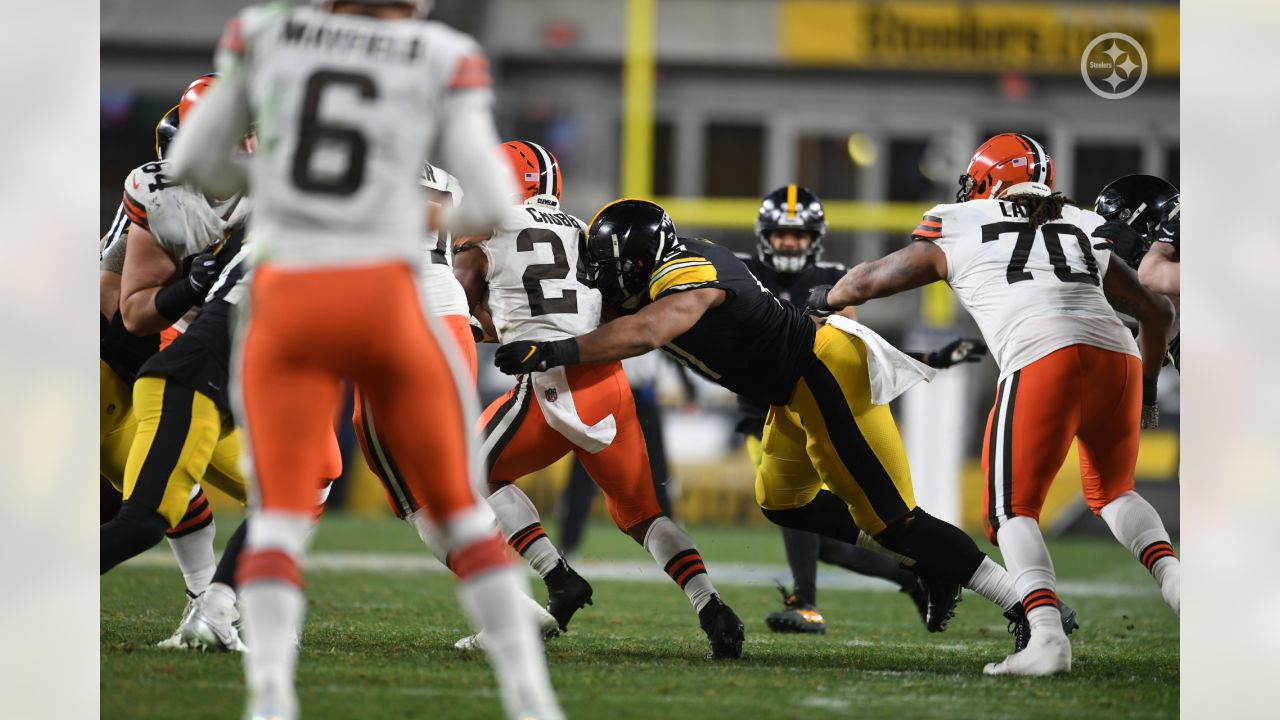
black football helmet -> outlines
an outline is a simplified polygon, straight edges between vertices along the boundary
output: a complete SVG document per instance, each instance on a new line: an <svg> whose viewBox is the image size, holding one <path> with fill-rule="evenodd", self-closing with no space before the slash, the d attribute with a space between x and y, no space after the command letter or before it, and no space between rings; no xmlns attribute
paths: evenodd
<svg viewBox="0 0 1280 720"><path fill-rule="evenodd" d="M762 200L755 226L755 232L758 238L758 257L762 263L772 266L778 273L797 273L820 258L822 250L822 242L827 230L825 214L821 201L807 188L793 183L778 188L766 195ZM806 252L797 255L781 255L776 253L769 239L770 232L784 229L807 231L811 237L811 242Z"/></svg>
<svg viewBox="0 0 1280 720"><path fill-rule="evenodd" d="M1156 232L1161 226L1177 218L1180 210L1180 195L1178 189L1163 179L1151 175L1135 174L1116 179L1103 188L1096 200L1094 211L1109 221L1125 222L1142 237L1144 245L1149 246L1155 238Z"/></svg>
<svg viewBox="0 0 1280 720"><path fill-rule="evenodd" d="M624 314L636 311L645 303L650 275L663 257L671 253L678 245L674 224L664 209L651 202L635 199L621 199L604 206L593 219L583 242L583 276L587 284L600 290L605 305Z"/></svg>

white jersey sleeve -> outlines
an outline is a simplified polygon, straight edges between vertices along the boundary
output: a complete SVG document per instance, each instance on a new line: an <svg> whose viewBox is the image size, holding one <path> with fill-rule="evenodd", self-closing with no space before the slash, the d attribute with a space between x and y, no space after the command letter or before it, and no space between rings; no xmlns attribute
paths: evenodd
<svg viewBox="0 0 1280 720"><path fill-rule="evenodd" d="M124 207L130 223L150 232L165 252L179 265L185 257L200 253L211 245L222 241L229 227L246 221L250 206L248 199L238 195L224 201L212 203L198 190L173 179L166 160L141 165L130 173L124 184Z"/></svg>
<svg viewBox="0 0 1280 720"><path fill-rule="evenodd" d="M1110 251L1095 249L1089 234L1103 221L1100 215L1068 205L1063 209L1063 217L1032 230L1022 210L1014 203L996 200L977 200L964 203L937 205L928 211L912 235L915 240L934 242L946 254L947 280L957 297L978 324L1001 371L1002 378L1040 358L1069 345L1086 344L1138 356L1137 343L1106 300L1100 283L1110 265Z"/></svg>
<svg viewBox="0 0 1280 720"><path fill-rule="evenodd" d="M488 305L500 343L520 340L554 340L577 336L595 329L600 323L601 299L598 291L583 284L578 278L579 240L586 227L581 220L560 210L558 205L541 204L545 195L523 204L509 207L492 236L480 245L487 258Z"/></svg>

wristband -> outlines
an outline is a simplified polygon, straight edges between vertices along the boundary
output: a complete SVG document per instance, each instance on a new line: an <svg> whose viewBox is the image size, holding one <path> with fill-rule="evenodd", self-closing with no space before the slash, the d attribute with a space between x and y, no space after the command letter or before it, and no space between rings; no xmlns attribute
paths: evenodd
<svg viewBox="0 0 1280 720"><path fill-rule="evenodd" d="M156 310L160 315L170 321L175 322L182 318L185 313L192 308L201 297L201 293L184 279L173 283L161 289L155 296L154 302Z"/></svg>
<svg viewBox="0 0 1280 720"><path fill-rule="evenodd" d="M1143 406L1151 406L1156 404L1157 400L1157 386L1158 376L1156 377L1143 377L1142 400Z"/></svg>

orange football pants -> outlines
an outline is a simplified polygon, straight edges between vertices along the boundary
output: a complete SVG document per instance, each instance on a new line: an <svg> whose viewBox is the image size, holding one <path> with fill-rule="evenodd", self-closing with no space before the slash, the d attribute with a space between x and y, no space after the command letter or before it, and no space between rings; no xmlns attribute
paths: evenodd
<svg viewBox="0 0 1280 720"><path fill-rule="evenodd" d="M368 466L381 482L389 504L398 517L402 518L418 509L421 505L414 504L414 496L406 490L397 464L379 434L376 424L368 420L369 413L365 407L367 399L357 385L355 392L352 421L362 453ZM469 320L466 316L458 315L434 316L447 330L460 351L469 371L470 388L475 388L478 372L477 351Z"/></svg>
<svg viewBox="0 0 1280 720"><path fill-rule="evenodd" d="M662 514L653 486L647 449L628 381L619 362L566 366L567 379L579 417L588 427L613 414L616 424L616 436L608 447L594 454L577 446L549 425L536 399L530 376L520 376L515 388L493 402L482 414L480 421L490 484L509 484L523 476L546 467L570 452L574 453L605 496L608 510L618 528L625 532L644 521Z"/></svg>
<svg viewBox="0 0 1280 720"><path fill-rule="evenodd" d="M1132 490L1139 442L1142 386L1141 363L1135 356L1080 344L1060 349L1011 374L999 384L995 403L989 415L983 449L983 468L986 479L984 497L987 535L994 542L999 525L1017 515L1037 519L1052 482L1065 461L1073 439L1077 439L1083 494L1089 508L1096 514L1119 495Z"/></svg>
<svg viewBox="0 0 1280 720"><path fill-rule="evenodd" d="M332 432L331 420L340 400L343 378L358 384L374 409L372 420L380 429L384 445L394 449L404 480L404 488L438 523L478 502L469 472L470 434L459 368L457 377L423 312L411 269L404 263L388 263L356 268L285 270L266 264L256 267L250 288L249 320L242 339L239 368L243 416L256 472L255 501L265 510L306 513L315 507L315 478L322 476Z"/></svg>

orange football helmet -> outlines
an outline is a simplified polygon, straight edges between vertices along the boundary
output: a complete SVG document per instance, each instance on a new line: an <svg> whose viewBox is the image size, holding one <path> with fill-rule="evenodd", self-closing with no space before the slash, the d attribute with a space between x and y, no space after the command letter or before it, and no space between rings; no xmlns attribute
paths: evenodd
<svg viewBox="0 0 1280 720"><path fill-rule="evenodd" d="M516 185L520 190L519 200L524 201L539 195L551 195L560 200L562 192L562 179L557 159L549 150L538 144L526 141L509 141L501 146L513 171Z"/></svg>
<svg viewBox="0 0 1280 720"><path fill-rule="evenodd" d="M977 149L961 179L956 201L963 202L974 199L994 199L1013 193L1052 194L1054 182L1054 170L1052 158L1039 142L1029 136L1016 133L1002 133L988 140Z"/></svg>

